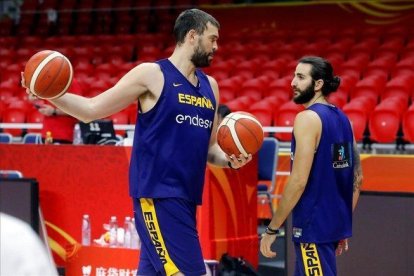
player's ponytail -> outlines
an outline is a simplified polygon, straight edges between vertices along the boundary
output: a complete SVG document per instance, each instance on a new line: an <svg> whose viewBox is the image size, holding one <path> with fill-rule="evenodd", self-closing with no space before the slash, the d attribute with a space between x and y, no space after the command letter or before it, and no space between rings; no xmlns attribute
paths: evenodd
<svg viewBox="0 0 414 276"><path fill-rule="evenodd" d="M336 76L334 76L329 82L328 80L328 85L326 86L325 93L322 88L322 91L325 97L326 96L333 92L337 91L338 88L341 82L341 81L340 77Z"/></svg>

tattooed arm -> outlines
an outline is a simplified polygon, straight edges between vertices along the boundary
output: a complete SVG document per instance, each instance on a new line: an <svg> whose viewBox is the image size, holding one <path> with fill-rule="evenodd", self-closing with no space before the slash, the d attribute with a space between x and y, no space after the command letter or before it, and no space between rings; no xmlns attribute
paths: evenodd
<svg viewBox="0 0 414 276"><path fill-rule="evenodd" d="M353 196L352 211L354 211L358 202L359 197L360 193L360 188L362 185L362 170L359 153L355 139L354 138L353 147L354 172L353 185ZM344 239L339 242L339 243L336 249L336 255L338 256L340 255L344 252L348 251L349 248L348 243L348 239Z"/></svg>
<svg viewBox="0 0 414 276"><path fill-rule="evenodd" d="M352 207L354 211L359 198L360 190L360 189L362 185L362 180L363 178L362 173L362 169L361 165L360 156L355 139L354 140L353 146L354 166L354 170L353 191L353 205Z"/></svg>

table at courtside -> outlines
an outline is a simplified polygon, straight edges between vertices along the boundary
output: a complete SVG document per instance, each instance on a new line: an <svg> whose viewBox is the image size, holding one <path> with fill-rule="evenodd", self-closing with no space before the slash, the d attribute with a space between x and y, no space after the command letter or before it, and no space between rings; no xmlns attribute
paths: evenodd
<svg viewBox="0 0 414 276"><path fill-rule="evenodd" d="M0 144L0 168L20 170L26 178L36 178L39 183L40 204L45 220L50 245L57 265L65 267L68 261L67 250L81 241L81 223L83 214L90 214L93 240L104 234L103 224L108 222L112 215L117 216L119 225L123 226L123 221L126 216L133 216L132 201L128 194L128 170L131 148L127 147L83 145L40 145ZM206 171L203 204L197 211L198 222L197 226L204 258L219 260L222 254L226 252L234 256L242 256L256 267L258 262L257 210L257 158L240 170L223 169L209 165ZM138 263L138 255L134 252L135 268ZM106 250L102 247L89 250Z"/></svg>

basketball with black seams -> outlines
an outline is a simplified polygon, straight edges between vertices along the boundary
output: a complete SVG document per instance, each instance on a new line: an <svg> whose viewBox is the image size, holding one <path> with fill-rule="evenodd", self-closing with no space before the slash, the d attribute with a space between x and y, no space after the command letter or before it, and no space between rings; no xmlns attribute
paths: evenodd
<svg viewBox="0 0 414 276"><path fill-rule="evenodd" d="M25 86L36 96L43 99L52 99L57 98L65 94L72 82L73 76L73 68L68 58L59 52L50 50L43 50L33 55L27 62L25 66L24 72Z"/></svg>
<svg viewBox="0 0 414 276"><path fill-rule="evenodd" d="M217 134L217 142L223 151L229 155L233 154L237 156L242 154L246 157L250 154L255 154L261 147L264 137L263 127L257 118L249 113L240 111L228 114L222 121L218 127Z"/></svg>

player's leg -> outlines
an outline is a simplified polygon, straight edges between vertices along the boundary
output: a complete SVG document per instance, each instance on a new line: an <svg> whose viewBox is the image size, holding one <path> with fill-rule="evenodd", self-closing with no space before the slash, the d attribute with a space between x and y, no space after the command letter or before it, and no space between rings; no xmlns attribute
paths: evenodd
<svg viewBox="0 0 414 276"><path fill-rule="evenodd" d="M134 202L136 214L137 227L141 229L140 236L144 235L148 247L147 254L149 255L155 270L163 275L202 275L206 274L205 266L202 255L196 227L196 205L181 199L171 198L173 199L141 199ZM138 272L141 273L141 268Z"/></svg>
<svg viewBox="0 0 414 276"><path fill-rule="evenodd" d="M295 243L294 246L295 247L296 259L295 276L321 275L328 276L333 276L337 275L336 265L335 248L336 248L335 243L325 243L321 244L309 243Z"/></svg>
<svg viewBox="0 0 414 276"><path fill-rule="evenodd" d="M174 276L185 276L183 273L179 272L178 273L171 275ZM199 275L202 276L207 276L207 274L203 274L205 275Z"/></svg>
<svg viewBox="0 0 414 276"><path fill-rule="evenodd" d="M146 227L144 222L142 218L142 212L140 203L139 199L133 199L134 208L135 226L141 241L141 245L139 261L137 275L140 276L157 275L157 270L153 263L157 263L159 260L159 258L152 259L154 254L148 253L155 249L152 243Z"/></svg>
<svg viewBox="0 0 414 276"><path fill-rule="evenodd" d="M157 275L157 273L155 267L153 266L149 256L148 257L147 250L148 250L144 244L142 244L140 252L139 263L138 271L137 272L137 276L144 276L153 275Z"/></svg>

